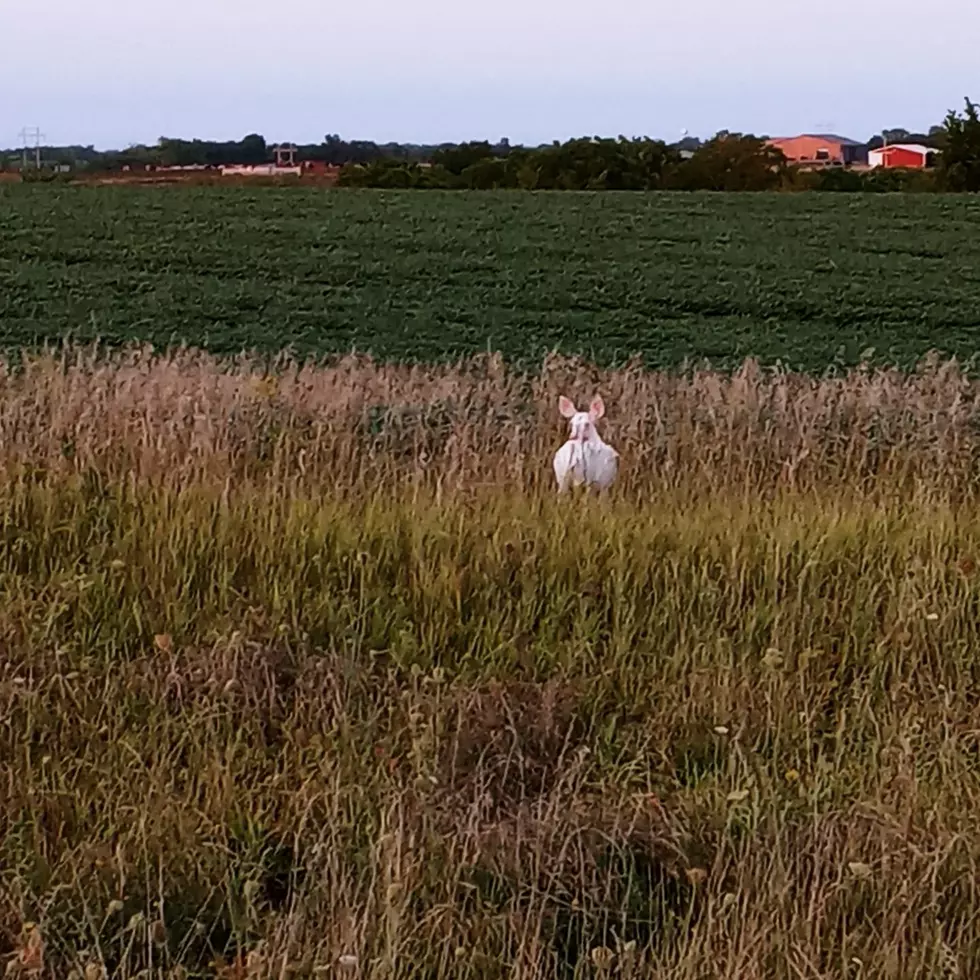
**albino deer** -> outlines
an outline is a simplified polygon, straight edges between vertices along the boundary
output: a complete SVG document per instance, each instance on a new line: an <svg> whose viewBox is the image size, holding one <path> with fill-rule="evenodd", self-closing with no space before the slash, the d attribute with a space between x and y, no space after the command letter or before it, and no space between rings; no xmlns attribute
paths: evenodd
<svg viewBox="0 0 980 980"><path fill-rule="evenodd" d="M554 456L553 465L559 492L563 494L570 485L579 486L583 484L605 490L612 484L617 475L619 453L600 438L594 423L603 416L605 411L602 399L598 395L593 399L588 412L579 412L571 401L563 395L559 400L560 415L570 420L570 437L559 449Z"/></svg>

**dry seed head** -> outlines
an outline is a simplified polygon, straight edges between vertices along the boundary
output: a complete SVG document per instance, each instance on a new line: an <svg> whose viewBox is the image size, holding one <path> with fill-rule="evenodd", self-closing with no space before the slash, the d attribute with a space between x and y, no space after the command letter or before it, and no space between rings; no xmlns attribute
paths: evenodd
<svg viewBox="0 0 980 980"><path fill-rule="evenodd" d="M36 974L41 973L44 968L44 944L41 930L34 922L25 922L22 928L21 935L21 945L15 957L8 963L7 972L15 974L19 973Z"/></svg>
<svg viewBox="0 0 980 980"><path fill-rule="evenodd" d="M595 968L602 972L607 971L612 967L615 957L614 951L605 946L596 946L590 952L590 958Z"/></svg>
<svg viewBox="0 0 980 980"><path fill-rule="evenodd" d="M693 867L686 869L685 874L688 880L692 885L697 886L703 883L708 878L708 873L705 869L698 867Z"/></svg>
<svg viewBox="0 0 980 980"><path fill-rule="evenodd" d="M245 967L246 977L251 978L259 977L265 972L266 966L266 959L264 952L261 948L251 949L246 955L245 960Z"/></svg>
<svg viewBox="0 0 980 980"><path fill-rule="evenodd" d="M637 951L637 943L635 938L624 943L617 943L617 953L627 967L635 958Z"/></svg>

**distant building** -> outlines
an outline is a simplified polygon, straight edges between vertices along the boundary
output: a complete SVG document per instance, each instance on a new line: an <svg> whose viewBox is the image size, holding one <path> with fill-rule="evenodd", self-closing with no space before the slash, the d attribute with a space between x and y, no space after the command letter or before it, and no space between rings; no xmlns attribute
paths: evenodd
<svg viewBox="0 0 980 980"><path fill-rule="evenodd" d="M698 137L686 136L679 141L669 145L677 151L682 160L688 160L692 158L697 150L701 148L702 142Z"/></svg>
<svg viewBox="0 0 980 980"><path fill-rule="evenodd" d="M252 165L222 165L219 169L222 176L284 176L288 175L297 176L302 176L302 169L301 165L289 166L279 166L274 163Z"/></svg>
<svg viewBox="0 0 980 980"><path fill-rule="evenodd" d="M768 144L781 150L789 162L822 166L847 166L866 163L868 159L868 152L865 144L840 136L831 134L803 134L793 137L774 138L767 140Z"/></svg>
<svg viewBox="0 0 980 980"><path fill-rule="evenodd" d="M925 168L934 166L937 154L935 148L919 144L896 143L888 145L869 151L868 158L869 167L900 168Z"/></svg>

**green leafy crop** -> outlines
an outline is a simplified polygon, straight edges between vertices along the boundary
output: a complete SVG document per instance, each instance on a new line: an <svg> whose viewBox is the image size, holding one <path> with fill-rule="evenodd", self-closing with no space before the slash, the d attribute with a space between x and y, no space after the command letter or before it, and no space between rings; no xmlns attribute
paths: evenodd
<svg viewBox="0 0 980 980"><path fill-rule="evenodd" d="M464 193L247 188L130 188L10 185L0 191L0 346L17 348L60 339L186 343L220 353L291 348L301 356L363 351L385 359L437 361L493 349L530 365L554 348L613 365L639 354L649 367L674 367L689 360L727 369L749 356L813 372L856 362L873 350L872 361L910 366L931 349L972 358L980 335L980 203L967 196L928 195Z"/></svg>

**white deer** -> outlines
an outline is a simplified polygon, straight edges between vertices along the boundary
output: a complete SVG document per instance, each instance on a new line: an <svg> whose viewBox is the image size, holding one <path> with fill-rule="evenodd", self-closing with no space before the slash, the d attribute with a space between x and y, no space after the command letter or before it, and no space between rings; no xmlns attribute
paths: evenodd
<svg viewBox="0 0 980 980"><path fill-rule="evenodd" d="M553 462L559 493L565 492L570 485L577 486L584 484L604 490L611 486L617 475L619 454L599 436L594 424L605 414L604 403L598 394L593 400L588 412L579 412L572 401L562 395L559 400L559 411L562 416L570 420L570 437L556 452Z"/></svg>

